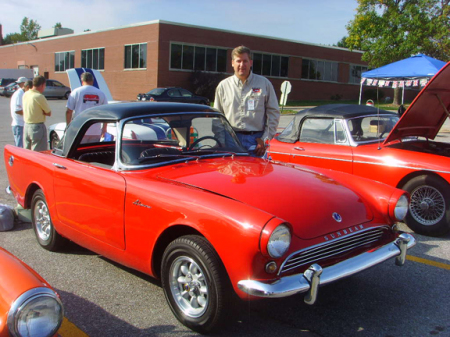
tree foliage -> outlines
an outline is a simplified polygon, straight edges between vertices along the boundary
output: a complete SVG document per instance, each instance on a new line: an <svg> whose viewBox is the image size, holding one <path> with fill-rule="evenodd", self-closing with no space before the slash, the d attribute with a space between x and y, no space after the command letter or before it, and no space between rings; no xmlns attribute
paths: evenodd
<svg viewBox="0 0 450 337"><path fill-rule="evenodd" d="M62 28L62 26L61 22L57 22L54 27L55 28Z"/></svg>
<svg viewBox="0 0 450 337"><path fill-rule="evenodd" d="M28 41L37 39L38 32L42 28L35 20L31 20L26 17L24 17L20 26L20 33L13 33L7 34L3 40L4 45L11 44L15 43Z"/></svg>
<svg viewBox="0 0 450 337"><path fill-rule="evenodd" d="M351 49L356 49L364 51L362 59L374 68L403 59L415 54L420 53L445 61L450 60L450 0L357 0L359 5L354 19L346 27L349 34L344 43Z"/></svg>

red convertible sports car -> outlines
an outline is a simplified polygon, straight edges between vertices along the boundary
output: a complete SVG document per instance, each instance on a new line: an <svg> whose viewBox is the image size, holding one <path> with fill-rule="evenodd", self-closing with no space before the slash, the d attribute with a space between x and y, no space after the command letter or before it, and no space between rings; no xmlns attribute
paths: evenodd
<svg viewBox="0 0 450 337"><path fill-rule="evenodd" d="M11 191L20 205L32 211L32 220L37 239L41 246L49 250L61 249L68 239L122 264L161 279L168 304L178 320L193 330L209 332L228 317L233 293L245 301L261 297L283 297L306 292L306 302L313 305L320 285L344 278L394 257L399 265L404 263L407 250L415 244L414 236L397 231L396 222L404 218L408 208L408 193L387 185L335 171L329 174L288 164L278 164L251 156L243 149L228 122L220 112L204 105L168 103L141 103L136 102L106 105L88 110L71 121L60 144L51 151L35 152L9 145L5 147L4 155ZM151 139L131 139L123 134L136 126L142 127L141 119L157 118L167 125L165 136ZM116 132L108 141L89 143L82 142L84 133L94 123L114 123Z"/></svg>
<svg viewBox="0 0 450 337"><path fill-rule="evenodd" d="M390 112L367 106L340 104L320 106L299 112L285 130L271 141L269 155L273 160L336 170L376 180L408 191L411 196L410 208L405 220L408 226L417 233L436 236L450 232L450 144L434 140L447 118L450 118L450 62L428 83L400 119L396 113Z"/></svg>
<svg viewBox="0 0 450 337"><path fill-rule="evenodd" d="M5 337L9 336L16 337L46 337L55 336L63 320L63 307L58 295L48 284L45 280L27 265L5 250L0 247L0 336Z"/></svg>

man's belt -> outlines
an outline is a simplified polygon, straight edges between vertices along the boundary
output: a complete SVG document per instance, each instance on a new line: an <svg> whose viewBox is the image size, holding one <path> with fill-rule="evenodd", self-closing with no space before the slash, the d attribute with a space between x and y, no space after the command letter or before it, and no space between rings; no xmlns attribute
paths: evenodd
<svg viewBox="0 0 450 337"><path fill-rule="evenodd" d="M238 133L246 135L252 135L254 134L264 132L262 131L243 131L235 130L236 133Z"/></svg>

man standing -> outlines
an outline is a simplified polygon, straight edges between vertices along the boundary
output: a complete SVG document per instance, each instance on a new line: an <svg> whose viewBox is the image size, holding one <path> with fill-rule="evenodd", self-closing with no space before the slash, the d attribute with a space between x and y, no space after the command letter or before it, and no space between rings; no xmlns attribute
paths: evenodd
<svg viewBox="0 0 450 337"><path fill-rule="evenodd" d="M23 112L22 102L24 93L23 89L28 79L24 77L20 77L16 82L19 87L19 89L15 91L11 98L10 105L11 114L12 120L12 130L14 137L15 145L19 147L23 147L23 131L24 127Z"/></svg>
<svg viewBox="0 0 450 337"><path fill-rule="evenodd" d="M251 52L246 46L238 46L232 52L232 66L234 70L234 75L220 82L216 90L214 106L225 115L236 133L243 146L249 151L254 151L255 156L263 156L266 150L264 141L272 139L276 132L280 117L280 113L277 98L271 82L262 76L251 73L251 69L253 62L251 58Z"/></svg>
<svg viewBox="0 0 450 337"><path fill-rule="evenodd" d="M82 86L72 91L67 101L66 120L67 125L79 114L89 108L100 105L107 104L107 99L104 93L99 89L93 86L94 78L92 74L88 72L81 73L81 80ZM93 142L100 141L102 130L100 123L97 123L90 127L83 138L83 142Z"/></svg>
<svg viewBox="0 0 450 337"><path fill-rule="evenodd" d="M42 94L46 86L46 79L42 76L38 76L33 79L33 87L23 95L23 115L25 124L24 129L24 148L36 151L43 151L48 149L47 140L47 130L45 124L46 116L51 116L51 111L45 96Z"/></svg>

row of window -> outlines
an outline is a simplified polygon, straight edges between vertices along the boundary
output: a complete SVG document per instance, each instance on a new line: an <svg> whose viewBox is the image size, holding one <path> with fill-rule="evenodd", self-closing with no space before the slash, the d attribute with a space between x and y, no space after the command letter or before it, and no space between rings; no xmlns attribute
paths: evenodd
<svg viewBox="0 0 450 337"><path fill-rule="evenodd" d="M124 69L134 69L139 68L144 70L147 66L147 46L146 42L141 44L125 45L124 52ZM104 70L105 66L105 48L96 48L92 49L86 49L81 51L81 67L86 68L90 68L100 70ZM55 53L55 72L61 72L74 67L75 59L75 51L68 51L66 52L59 52Z"/></svg>
<svg viewBox="0 0 450 337"><path fill-rule="evenodd" d="M172 43L170 55L170 69L193 71L226 72L227 64L227 49L201 46L197 46L186 44ZM253 63L252 72L265 76L282 77L288 77L289 63L289 57L274 54L252 53ZM338 78L339 66L337 62L309 59L302 59L302 71L301 78L312 80L338 82ZM125 45L124 50L124 69L145 69L147 66L147 43ZM105 48L95 48L93 49L86 49L81 51L81 67L104 70L105 64ZM75 51L59 52L55 53L55 71L60 72L74 67ZM367 71L368 67L357 65L351 65L350 70L349 83L359 84L362 72Z"/></svg>

